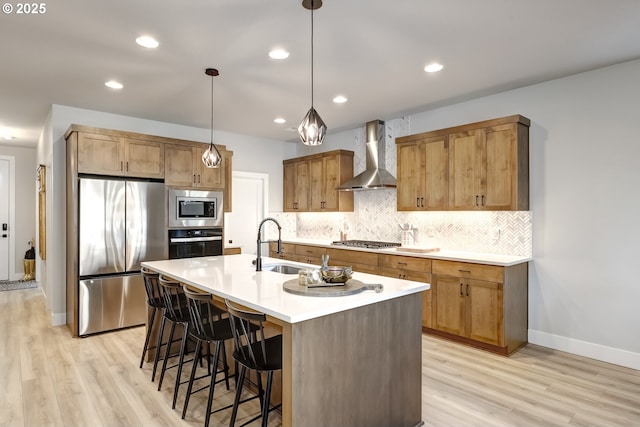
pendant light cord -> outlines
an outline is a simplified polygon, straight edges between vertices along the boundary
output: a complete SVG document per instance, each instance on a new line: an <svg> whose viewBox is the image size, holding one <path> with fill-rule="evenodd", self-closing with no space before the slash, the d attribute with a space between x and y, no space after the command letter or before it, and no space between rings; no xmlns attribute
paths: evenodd
<svg viewBox="0 0 640 427"><path fill-rule="evenodd" d="M214 121L214 77L212 74L211 79L211 126L210 139L210 143L213 144Z"/></svg>
<svg viewBox="0 0 640 427"><path fill-rule="evenodd" d="M314 21L313 17L314 9L314 0L311 0L311 106L313 109L314 99L314 45L313 41L314 31L314 24L313 26Z"/></svg>

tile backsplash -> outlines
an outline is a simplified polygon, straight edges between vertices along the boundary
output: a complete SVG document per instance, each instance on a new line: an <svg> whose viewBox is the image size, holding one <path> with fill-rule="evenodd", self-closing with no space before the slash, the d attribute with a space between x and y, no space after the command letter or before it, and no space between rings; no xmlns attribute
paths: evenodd
<svg viewBox="0 0 640 427"><path fill-rule="evenodd" d="M354 193L354 212L344 213L270 213L283 225L283 236L314 239L339 240L341 231L347 234L347 239L378 240L382 241L401 242L401 232L399 224L410 223L416 229L414 239L416 245L439 248L445 250L454 250L520 256L532 256L532 219L530 211L496 211L474 212L443 211L427 212L396 212L396 190L377 190Z"/></svg>
<svg viewBox="0 0 640 427"><path fill-rule="evenodd" d="M396 199L397 193L395 189L354 192L354 212L342 213L293 213L273 212L269 214L279 221L283 228L283 237L292 237L331 240L339 240L341 231L347 234L347 239L377 240L382 241L401 242L401 232L399 224L410 223L416 229L414 240L416 245L440 248L444 250L455 250L530 257L532 253L532 216L530 211L469 211L397 212L396 207ZM392 175L396 176L395 138L410 134L410 123L407 117L385 122L386 140L386 156L385 167ZM354 160L354 175L362 172L365 167L364 153L365 131L364 127L356 132L353 142Z"/></svg>

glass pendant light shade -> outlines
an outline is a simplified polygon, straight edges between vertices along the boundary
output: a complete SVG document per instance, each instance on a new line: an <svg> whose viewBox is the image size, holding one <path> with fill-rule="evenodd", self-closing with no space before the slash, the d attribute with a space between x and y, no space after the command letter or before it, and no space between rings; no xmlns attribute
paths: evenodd
<svg viewBox="0 0 640 427"><path fill-rule="evenodd" d="M298 128L298 133L303 144L311 146L321 145L325 137L327 130L327 126L314 108L312 106L303 119Z"/></svg>
<svg viewBox="0 0 640 427"><path fill-rule="evenodd" d="M220 166L222 159L222 157L220 153L213 143L211 142L207 150L203 153L202 158L204 165L208 168L216 168Z"/></svg>
<svg viewBox="0 0 640 427"><path fill-rule="evenodd" d="M222 157L220 153L213 143L214 121L214 101L213 78L219 75L218 70L213 68L207 68L204 73L211 77L211 128L210 126L211 137L209 147L205 151L202 156L202 160L204 165L208 168L217 168L221 166Z"/></svg>

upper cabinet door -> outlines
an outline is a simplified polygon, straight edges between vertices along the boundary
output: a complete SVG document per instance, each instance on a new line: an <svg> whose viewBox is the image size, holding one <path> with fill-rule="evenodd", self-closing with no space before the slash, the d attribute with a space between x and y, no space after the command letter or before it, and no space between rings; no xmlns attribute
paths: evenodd
<svg viewBox="0 0 640 427"><path fill-rule="evenodd" d="M132 176L150 178L164 178L164 168L165 164L164 160L164 144L159 142L137 139L132 139L124 138L125 156L125 175Z"/></svg>
<svg viewBox="0 0 640 427"><path fill-rule="evenodd" d="M166 158L165 159L165 184L178 187L188 187L195 186L196 182L196 167L194 164L194 154L191 146L174 144L166 144L165 149Z"/></svg>
<svg viewBox="0 0 640 427"><path fill-rule="evenodd" d="M308 194L309 198L309 209L313 211L321 211L324 205L324 198L323 181L324 179L323 158L315 158L308 161L309 173L309 190Z"/></svg>
<svg viewBox="0 0 640 427"><path fill-rule="evenodd" d="M423 193L420 197L421 206L426 210L446 210L448 206L448 201L449 183L448 174L449 166L448 162L449 154L449 147L448 136L432 138L425 141L424 146L424 182Z"/></svg>
<svg viewBox="0 0 640 427"><path fill-rule="evenodd" d="M450 183L449 187L450 207L455 210L473 210L481 207L484 197L482 193L485 183L484 169L486 164L484 147L485 143L484 132L480 130L449 134L450 148L449 158L450 172Z"/></svg>
<svg viewBox="0 0 640 427"><path fill-rule="evenodd" d="M415 143L397 144L397 209L400 211L413 211L422 210L420 197L424 197L424 190L426 166L425 163L426 158L425 153L425 144L421 142Z"/></svg>
<svg viewBox="0 0 640 427"><path fill-rule="evenodd" d="M309 205L310 176L310 171L309 162L305 161L295 162L296 178L296 210L303 211L308 211L310 206Z"/></svg>
<svg viewBox="0 0 640 427"><path fill-rule="evenodd" d="M518 203L516 199L518 185L517 162L518 160L516 139L517 133L515 124L507 124L486 129L486 159L485 172L486 176L485 199L485 207L490 209L501 210L507 210Z"/></svg>
<svg viewBox="0 0 640 427"><path fill-rule="evenodd" d="M339 192L335 190L340 184L340 161L339 156L335 155L323 156L322 161L323 178L322 181L321 192L323 196L321 210L336 211L339 209Z"/></svg>
<svg viewBox="0 0 640 427"><path fill-rule="evenodd" d="M124 175L124 144L121 138L113 135L90 134L81 131L78 135L78 172L105 175L111 175L115 176Z"/></svg>

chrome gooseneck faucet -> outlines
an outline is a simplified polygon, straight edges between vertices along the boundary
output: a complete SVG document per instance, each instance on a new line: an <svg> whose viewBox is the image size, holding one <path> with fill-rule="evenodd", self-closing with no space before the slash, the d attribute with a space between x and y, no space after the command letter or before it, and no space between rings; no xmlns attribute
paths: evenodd
<svg viewBox="0 0 640 427"><path fill-rule="evenodd" d="M262 241L261 237L262 227L265 222L270 221L274 222L278 228L277 253L280 254L282 253L281 228L280 224L273 218L267 217L261 221L258 228L257 239L257 250L256 252L257 256L255 264L256 264L256 271L262 271L261 247Z"/></svg>

